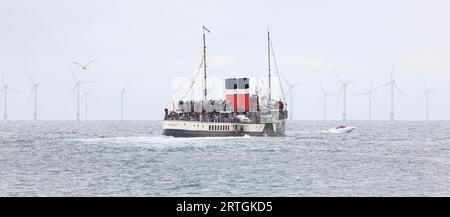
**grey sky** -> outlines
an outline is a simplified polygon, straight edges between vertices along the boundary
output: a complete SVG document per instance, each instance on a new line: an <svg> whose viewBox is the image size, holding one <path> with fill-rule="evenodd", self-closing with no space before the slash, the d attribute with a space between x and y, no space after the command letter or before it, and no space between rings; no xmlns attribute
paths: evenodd
<svg viewBox="0 0 450 217"><path fill-rule="evenodd" d="M91 119L120 119L120 90L131 81L126 97L126 119L162 119L163 108L170 106L171 97L179 90L173 88L173 78L182 77L191 79L200 60L202 51L201 26L206 25L212 32L208 36L209 72L212 77L224 78L234 76L263 76L266 72L266 30L270 28L280 71L292 82L309 82L295 90L295 119L322 119L322 106L317 103L321 95L320 82L331 92L337 93L340 87L333 73L338 72L344 80L358 80L348 88L348 119L367 119L367 97L354 95L366 91L371 80L377 85L388 82L393 57L396 57L396 81L407 96L396 94L396 117L400 120L419 120L424 118L425 102L418 102L423 90L422 74L425 74L428 86L434 91L430 99L431 119L450 119L450 12L450 2L442 0L356 1L230 1L132 1L96 0L58 1L54 0L28 1L21 0L13 1L1 0L0 5L0 63L3 67L6 80L19 93L9 92L9 119L32 119L32 100L28 100L31 86L25 75L25 70L36 80L53 80L39 87L39 119L75 119L75 99L69 97L73 84L69 67L81 78L97 82L86 86L89 93L94 95L89 106ZM389 119L388 88L376 92L373 113L373 119ZM340 119L342 110L336 95L329 97L329 118ZM81 72L71 61L86 62L96 57L101 57L87 72ZM1 95L1 113L3 113L3 95Z"/></svg>

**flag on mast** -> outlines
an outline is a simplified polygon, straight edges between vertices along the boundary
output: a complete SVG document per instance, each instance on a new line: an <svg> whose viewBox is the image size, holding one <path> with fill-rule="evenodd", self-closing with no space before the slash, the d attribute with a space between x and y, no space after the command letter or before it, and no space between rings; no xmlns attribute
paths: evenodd
<svg viewBox="0 0 450 217"><path fill-rule="evenodd" d="M203 30L207 31L209 33L211 32L203 25Z"/></svg>

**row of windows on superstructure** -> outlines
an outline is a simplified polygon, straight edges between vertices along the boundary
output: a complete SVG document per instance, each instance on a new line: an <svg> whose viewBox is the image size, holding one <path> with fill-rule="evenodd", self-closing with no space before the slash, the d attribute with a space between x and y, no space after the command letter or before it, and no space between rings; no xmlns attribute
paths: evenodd
<svg viewBox="0 0 450 217"><path fill-rule="evenodd" d="M209 125L209 130L222 131L228 131L230 130L230 126L226 125Z"/></svg>

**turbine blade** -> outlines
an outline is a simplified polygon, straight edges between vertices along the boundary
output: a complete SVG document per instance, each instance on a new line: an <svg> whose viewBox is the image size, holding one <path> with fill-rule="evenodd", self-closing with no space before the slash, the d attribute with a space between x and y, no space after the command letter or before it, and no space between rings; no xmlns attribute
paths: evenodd
<svg viewBox="0 0 450 217"><path fill-rule="evenodd" d="M325 94L323 94L315 104L315 108L316 107L322 102L325 97Z"/></svg>
<svg viewBox="0 0 450 217"><path fill-rule="evenodd" d="M357 96L366 95L372 93L373 93L372 84L373 86L373 82L372 80L369 86L369 90L365 92L361 93L355 96Z"/></svg>
<svg viewBox="0 0 450 217"><path fill-rule="evenodd" d="M326 91L321 81L320 83L320 87L321 85L322 92L326 92Z"/></svg>
<svg viewBox="0 0 450 217"><path fill-rule="evenodd" d="M95 97L95 96L87 92L85 92L80 99L83 99L89 97Z"/></svg>
<svg viewBox="0 0 450 217"><path fill-rule="evenodd" d="M86 67L91 64L97 61L99 58L98 57L90 61L85 65Z"/></svg>
<svg viewBox="0 0 450 217"><path fill-rule="evenodd" d="M77 80L75 75L70 64L69 66L68 64L69 70L74 81L76 82L76 80Z"/></svg>
<svg viewBox="0 0 450 217"><path fill-rule="evenodd" d="M42 81L36 84L36 86L38 86L42 84L51 82L51 80L44 80L46 81Z"/></svg>
<svg viewBox="0 0 450 217"><path fill-rule="evenodd" d="M338 80L342 85L343 83L343 82L337 73L335 73L335 75Z"/></svg>
<svg viewBox="0 0 450 217"><path fill-rule="evenodd" d="M421 96L418 101L418 103L420 103L426 95L427 93L427 91L425 91Z"/></svg>
<svg viewBox="0 0 450 217"><path fill-rule="evenodd" d="M81 63L74 61L71 62L76 65L77 65L83 69L85 66L84 67Z"/></svg>
<svg viewBox="0 0 450 217"><path fill-rule="evenodd" d="M291 85L289 85L289 94L292 94L294 88L300 85L304 84L304 82L300 83L298 83Z"/></svg>
<svg viewBox="0 0 450 217"><path fill-rule="evenodd" d="M283 77L283 79L288 86L291 86L290 82L286 79Z"/></svg>
<svg viewBox="0 0 450 217"><path fill-rule="evenodd" d="M391 84L393 82L391 81L388 82L377 87L372 90L374 91L378 89L382 88Z"/></svg>
<svg viewBox="0 0 450 217"><path fill-rule="evenodd" d="M123 94L129 86L131 82L128 82L124 88L122 90Z"/></svg>
<svg viewBox="0 0 450 217"><path fill-rule="evenodd" d="M366 91L368 92L364 92L356 95L356 96L360 96L369 94L369 93L373 91Z"/></svg>
<svg viewBox="0 0 450 217"><path fill-rule="evenodd" d="M352 80L347 82L345 83L348 84L358 81L356 80Z"/></svg>
<svg viewBox="0 0 450 217"><path fill-rule="evenodd" d="M35 84L31 77L27 72L26 75L29 81L34 85Z"/></svg>
<svg viewBox="0 0 450 217"><path fill-rule="evenodd" d="M36 89L36 85L35 87L34 85L30 92L28 99L28 103L29 102L32 96L35 89Z"/></svg>
<svg viewBox="0 0 450 217"><path fill-rule="evenodd" d="M4 88L7 90L17 93L19 93L19 91L15 89L8 86L9 87Z"/></svg>
<svg viewBox="0 0 450 217"><path fill-rule="evenodd" d="M69 101L73 95L78 85L79 84L75 84L72 89L70 94L67 99L67 101Z"/></svg>
<svg viewBox="0 0 450 217"><path fill-rule="evenodd" d="M397 84L394 84L395 88L404 96L406 97L406 94L399 88Z"/></svg>

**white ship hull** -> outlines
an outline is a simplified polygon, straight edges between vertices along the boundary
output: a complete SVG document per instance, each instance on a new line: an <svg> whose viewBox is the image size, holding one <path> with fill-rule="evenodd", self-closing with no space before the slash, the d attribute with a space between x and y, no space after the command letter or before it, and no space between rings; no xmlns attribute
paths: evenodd
<svg viewBox="0 0 450 217"><path fill-rule="evenodd" d="M215 122L186 121L174 120L164 120L163 123L163 134L168 136L179 137L212 137L235 136L243 136L247 135L252 136L285 136L285 120L281 120L276 123L237 123Z"/></svg>

